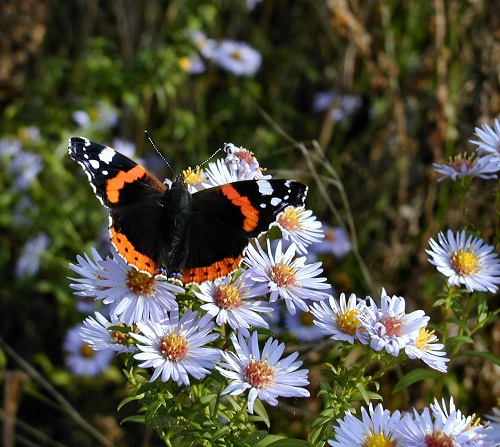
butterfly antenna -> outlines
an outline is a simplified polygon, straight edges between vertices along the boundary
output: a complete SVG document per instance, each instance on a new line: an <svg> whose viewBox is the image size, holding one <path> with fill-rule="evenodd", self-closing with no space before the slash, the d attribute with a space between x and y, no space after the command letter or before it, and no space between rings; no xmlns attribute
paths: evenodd
<svg viewBox="0 0 500 447"><path fill-rule="evenodd" d="M162 159L170 169L175 176L175 172L169 163L163 155L158 149L152 140L147 130L146 129L145 134L146 136L149 141L153 147Z"/></svg>
<svg viewBox="0 0 500 447"><path fill-rule="evenodd" d="M218 149L209 157L199 165L200 167L207 163L212 159L214 158L216 154L220 152L222 149L220 148Z"/></svg>

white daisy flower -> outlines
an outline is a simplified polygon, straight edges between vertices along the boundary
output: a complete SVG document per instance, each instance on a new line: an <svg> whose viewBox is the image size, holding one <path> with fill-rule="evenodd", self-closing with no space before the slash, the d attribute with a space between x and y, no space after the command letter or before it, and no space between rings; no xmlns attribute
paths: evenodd
<svg viewBox="0 0 500 447"><path fill-rule="evenodd" d="M248 412L253 413L254 402L258 398L273 406L278 404L277 397L307 397L311 394L303 387L309 384L307 377L308 369L297 369L302 365L302 361L297 361L298 351L281 360L285 348L284 344L270 337L266 342L261 353L258 342L258 333L254 331L247 342L241 334L232 334L231 338L235 352L226 351L222 352L224 362L220 362L217 368L222 375L230 379L230 383L222 394L239 395L248 389Z"/></svg>
<svg viewBox="0 0 500 447"><path fill-rule="evenodd" d="M105 318L101 313L95 312L95 318L89 316L83 321L84 326L80 332L82 339L93 349L97 351L104 350L111 350L118 353L127 352L133 352L137 351L134 340L130 339L129 332L135 329L122 324L117 318L112 315L110 321Z"/></svg>
<svg viewBox="0 0 500 447"><path fill-rule="evenodd" d="M280 297L285 301L288 311L293 315L296 311L296 307L304 311L309 311L305 300L321 301L329 296L325 293L318 290L329 289L330 285L325 282L327 278L317 277L322 271L320 262L306 265L306 257L294 258L296 251L296 245L292 243L283 254L281 240L277 244L275 254L272 253L271 242L267 240L267 254L257 242L257 249L250 245L246 252L244 262L250 268L243 273L258 284L261 283L266 284L270 295L270 302L274 302Z"/></svg>
<svg viewBox="0 0 500 447"><path fill-rule="evenodd" d="M477 177L487 179L497 178L496 174L500 169L498 162L492 155L488 155L477 158L475 155L468 156L464 153L452 158L449 162L440 164L433 163L434 170L444 176L438 178L438 182L448 178L454 181L461 179L467 176L472 177Z"/></svg>
<svg viewBox="0 0 500 447"><path fill-rule="evenodd" d="M310 251L316 254L332 254L335 258L340 259L344 257L353 250L349 237L343 228L339 226L332 227L324 223L322 225L322 231L324 235L324 239L320 242L312 244L310 248Z"/></svg>
<svg viewBox="0 0 500 447"><path fill-rule="evenodd" d="M485 431L485 437L484 439L485 445L500 446L500 408L493 408L493 415L487 417L491 422L487 423L489 428Z"/></svg>
<svg viewBox="0 0 500 447"><path fill-rule="evenodd" d="M70 269L82 277L80 278L75 278L70 277L68 278L76 282L69 285L75 291L74 294L79 297L90 297L95 298L97 292L102 290L102 286L99 285L99 282L103 268L99 266L99 262L104 260L93 246L91 252L93 260L85 252L84 257L77 255L78 264L69 264Z"/></svg>
<svg viewBox="0 0 500 447"><path fill-rule="evenodd" d="M227 164L222 160L219 159L214 162L210 162L206 170L205 169L205 174L207 181L202 183L204 188L208 188L216 186L223 185L234 182L239 180L235 172L231 172Z"/></svg>
<svg viewBox="0 0 500 447"><path fill-rule="evenodd" d="M394 432L395 428L400 425L401 416L399 411L395 411L392 415L389 410L383 408L382 404L378 404L374 409L370 402L368 412L363 406L361 409L361 419L359 419L351 413L347 413L343 419L337 419L338 426L334 427L335 436L335 440L327 440L331 447L380 446L400 447L400 444Z"/></svg>
<svg viewBox="0 0 500 447"><path fill-rule="evenodd" d="M211 317L215 317L216 324L220 326L226 323L233 329L240 331L245 337L250 335L248 329L252 327L269 327L267 323L259 313L272 312L273 308L268 306L262 301L257 301L253 299L257 296L263 296L261 292L266 289L266 285L254 286L250 287L244 280L242 276L233 281L231 277L230 276L202 283L199 287L199 291L194 292L196 297L207 303L201 306Z"/></svg>
<svg viewBox="0 0 500 447"><path fill-rule="evenodd" d="M385 289L382 289L381 298L381 306L379 308L371 297L367 297L368 304L364 314L366 318L364 322L364 326L366 333L366 338L360 338L360 341L365 344L369 343L371 348L377 351L385 350L390 354L394 356L398 356L400 351L410 344L414 345L419 333L420 329L425 327L429 319L421 309L407 314L405 312L405 298L396 296L389 297L386 293Z"/></svg>
<svg viewBox="0 0 500 447"><path fill-rule="evenodd" d="M295 243L298 252L302 254L307 254L307 247L311 244L320 242L324 237L321 222L317 221L311 210L306 210L304 206L297 207L289 206L278 215L272 226L277 226L281 229L283 238L288 241Z"/></svg>
<svg viewBox="0 0 500 447"><path fill-rule="evenodd" d="M96 376L103 372L110 364L116 353L111 350L103 350L97 351L84 341L80 333L84 326L79 324L68 331L64 339L63 346L66 356L65 361L68 368L74 375L81 376L85 375L92 376Z"/></svg>
<svg viewBox="0 0 500 447"><path fill-rule="evenodd" d="M22 249L19 257L16 262L15 272L17 278L21 278L32 277L38 272L42 255L47 249L50 243L49 237L44 233L39 233L39 234L27 241Z"/></svg>
<svg viewBox="0 0 500 447"><path fill-rule="evenodd" d="M164 316L164 312L177 307L174 293L184 293L184 288L170 283L161 275L152 277L128 265L116 252L113 247L112 252L113 257L93 263L88 259L79 258L80 266L69 266L85 278L75 279L78 283L70 284L72 288L78 291L80 295L93 295L97 299L110 306L110 314L114 314L123 323L129 326L140 321L152 319L159 322Z"/></svg>
<svg viewBox="0 0 500 447"><path fill-rule="evenodd" d="M482 124L482 129L478 127L475 128L475 134L481 141L470 140L470 142L478 146L476 150L480 153L485 153L483 152L491 153L496 155L500 155L500 121L497 119L495 119L494 124L492 128L486 124Z"/></svg>
<svg viewBox="0 0 500 447"><path fill-rule="evenodd" d="M138 322L137 326L141 334L130 333L139 342L137 346L141 352L135 354L134 358L142 362L138 366L145 368L155 368L150 381L154 382L159 376L163 382L173 380L179 384L190 385L189 375L198 380L206 376L215 366L215 362L221 357L218 349L204 347L220 335L211 332L214 326L213 322L200 326L203 322L197 319L197 313L189 310L179 319L178 309L171 311L169 316L160 322L151 321L147 323Z"/></svg>
<svg viewBox="0 0 500 447"><path fill-rule="evenodd" d="M442 343L438 343L438 339L434 332L435 331L430 331L425 328L421 328L417 337L414 342L411 342L405 346L405 352L410 359L420 359L432 368L441 372L447 372L447 367L446 363L450 360L444 356L446 356L446 352Z"/></svg>
<svg viewBox="0 0 500 447"><path fill-rule="evenodd" d="M428 261L436 266L437 270L447 277L449 286L459 286L463 283L469 292L478 291L488 291L495 293L498 289L497 284L500 284L500 262L493 246L484 244L483 240L477 237L469 236L468 238L465 230L453 234L452 230L447 230L447 238L441 231L438 235L438 243L431 238L429 241L430 249L425 251L433 258Z"/></svg>
<svg viewBox="0 0 500 447"><path fill-rule="evenodd" d="M262 57L260 53L246 43L228 40L225 40L220 42L212 54L211 57L214 62L222 68L238 76L248 76L253 75L257 72L261 65Z"/></svg>
<svg viewBox="0 0 500 447"><path fill-rule="evenodd" d="M460 411L456 409L452 397L450 400L450 409L448 412L444 398L442 401L442 409L439 404L436 398L430 406L430 410L426 407L420 415L415 409L413 413L406 414L396 428L396 433L402 444L406 447L416 447L432 445L455 446L471 446L479 445L473 441L478 441L484 436L484 428L478 425L476 421L471 417L464 417Z"/></svg>
<svg viewBox="0 0 500 447"><path fill-rule="evenodd" d="M314 324L318 326L324 334L330 336L333 340L340 341L346 341L352 344L361 337L364 330L363 321L362 323L364 309L366 308L366 304L352 293L346 303L346 295L341 292L339 302L332 296L327 300L318 303L314 303L310 308L311 313L315 317Z"/></svg>
<svg viewBox="0 0 500 447"><path fill-rule="evenodd" d="M224 146L224 150L227 154L224 161L232 175L236 175L237 180L268 179L272 176L262 174L262 168L260 168L259 163L252 152L242 147L236 147L233 143L229 143Z"/></svg>

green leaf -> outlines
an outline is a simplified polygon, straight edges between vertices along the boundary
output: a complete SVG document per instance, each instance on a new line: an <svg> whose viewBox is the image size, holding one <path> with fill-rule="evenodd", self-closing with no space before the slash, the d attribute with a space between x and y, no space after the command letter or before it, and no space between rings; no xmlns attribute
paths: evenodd
<svg viewBox="0 0 500 447"><path fill-rule="evenodd" d="M145 394L140 394L138 395L130 396L122 400L119 404L117 408L118 411L125 405L130 402L143 399L144 395Z"/></svg>
<svg viewBox="0 0 500 447"><path fill-rule="evenodd" d="M470 330L468 326L465 323L458 319L454 318L451 318L447 320L447 321L456 325L460 327L465 333L465 334L470 335Z"/></svg>
<svg viewBox="0 0 500 447"><path fill-rule="evenodd" d="M449 337L448 341L449 344L454 343L464 343L473 344L474 342L472 338L469 336L464 335L460 336Z"/></svg>
<svg viewBox="0 0 500 447"><path fill-rule="evenodd" d="M275 435L269 435L257 443L254 447L306 447L307 445L306 441L302 440Z"/></svg>
<svg viewBox="0 0 500 447"><path fill-rule="evenodd" d="M428 379L439 380L442 374L438 371L421 368L411 371L402 378L395 386L392 393L393 394L409 386L414 383Z"/></svg>
<svg viewBox="0 0 500 447"><path fill-rule="evenodd" d="M461 351L456 355L462 355L474 357L479 357L489 361L497 365L498 366L500 366L500 358L491 353L482 351L466 350L462 351Z"/></svg>

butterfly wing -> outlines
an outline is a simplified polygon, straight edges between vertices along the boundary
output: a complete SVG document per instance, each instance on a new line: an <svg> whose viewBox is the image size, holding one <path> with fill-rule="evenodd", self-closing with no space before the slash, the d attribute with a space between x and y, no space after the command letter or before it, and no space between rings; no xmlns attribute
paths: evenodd
<svg viewBox="0 0 500 447"><path fill-rule="evenodd" d="M277 215L287 207L303 205L307 192L307 186L294 180L256 180L242 181L203 190L193 194L191 215L187 223L186 248L189 247L181 278L184 283L199 283L227 275L238 267L243 257L243 253L251 238L257 237L269 229L270 224L275 221Z"/></svg>
<svg viewBox="0 0 500 447"><path fill-rule="evenodd" d="M125 156L108 147L81 137L71 137L69 141L69 157L80 164L87 175L96 195L104 205L110 208L109 230L111 241L119 254L124 258L126 262L152 275L156 273L157 266L157 246L160 239L161 222L165 212L162 201L168 188L154 176L141 166Z"/></svg>

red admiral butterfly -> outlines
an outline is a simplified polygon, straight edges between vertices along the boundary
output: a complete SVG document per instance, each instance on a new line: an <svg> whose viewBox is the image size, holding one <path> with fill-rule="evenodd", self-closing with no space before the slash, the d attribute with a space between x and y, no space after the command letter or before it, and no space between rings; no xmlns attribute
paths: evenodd
<svg viewBox="0 0 500 447"><path fill-rule="evenodd" d="M112 244L127 263L150 275L166 273L168 277L176 277L186 284L203 282L225 276L237 269L241 262L250 238L254 238L267 231L276 218L287 206L303 206L307 192L307 185L291 180L244 180L202 190L191 194L181 175L177 177L170 188L134 161L108 147L81 137L71 137L69 141L69 157L80 164L87 175L96 195L104 206L110 208L109 231Z"/></svg>

